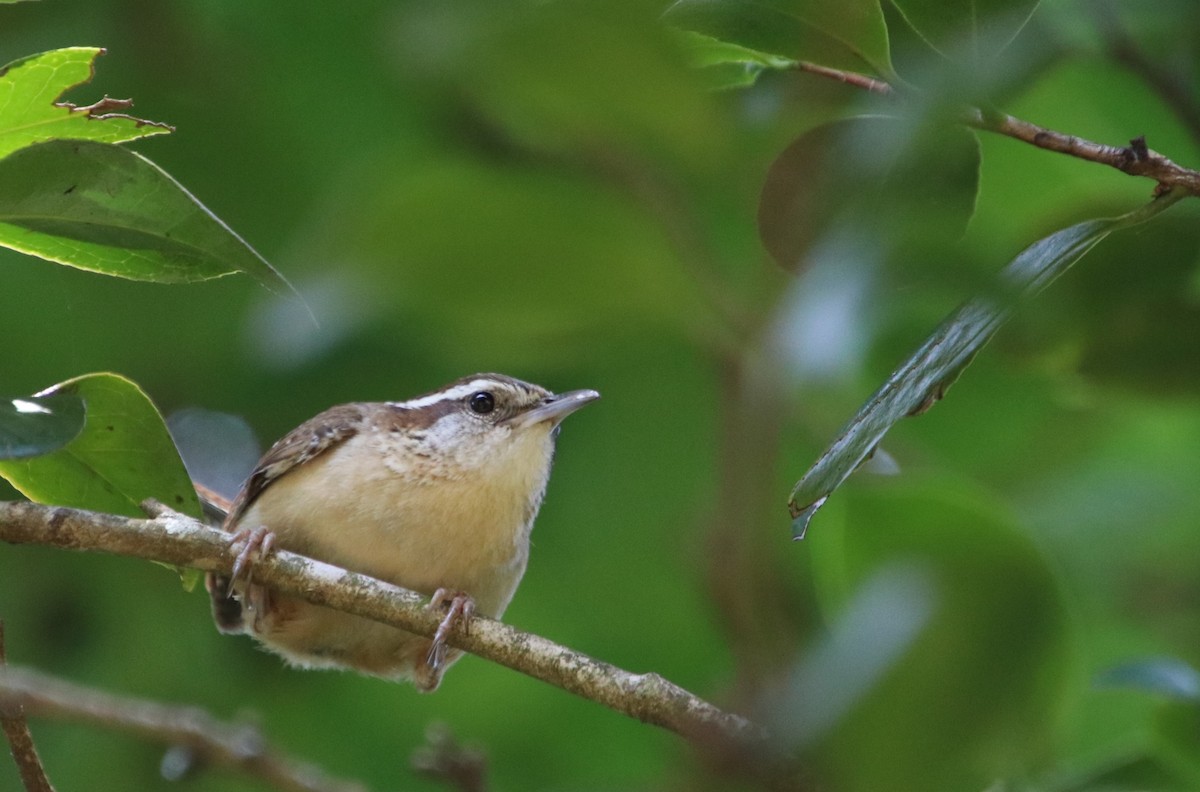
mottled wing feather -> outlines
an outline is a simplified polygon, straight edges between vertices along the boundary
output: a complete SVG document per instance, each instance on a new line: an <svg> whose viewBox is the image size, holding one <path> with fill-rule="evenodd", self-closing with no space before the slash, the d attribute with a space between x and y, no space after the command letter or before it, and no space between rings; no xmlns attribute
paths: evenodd
<svg viewBox="0 0 1200 792"><path fill-rule="evenodd" d="M293 469L310 461L355 435L362 425L365 404L343 404L329 409L297 427L274 444L259 461L231 506L225 525L231 530L245 511L269 484Z"/></svg>

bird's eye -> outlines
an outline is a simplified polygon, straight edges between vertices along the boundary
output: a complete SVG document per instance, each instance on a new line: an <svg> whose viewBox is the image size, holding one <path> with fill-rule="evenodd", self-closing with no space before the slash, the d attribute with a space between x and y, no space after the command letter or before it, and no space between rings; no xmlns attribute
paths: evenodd
<svg viewBox="0 0 1200 792"><path fill-rule="evenodd" d="M486 414L492 412L495 407L495 399L492 393L483 391L474 394L469 397L468 402L470 409L477 414Z"/></svg>

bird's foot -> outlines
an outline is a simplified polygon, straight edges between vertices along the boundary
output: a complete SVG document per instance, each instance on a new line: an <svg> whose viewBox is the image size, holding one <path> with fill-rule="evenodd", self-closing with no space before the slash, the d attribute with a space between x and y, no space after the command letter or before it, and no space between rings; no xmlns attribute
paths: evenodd
<svg viewBox="0 0 1200 792"><path fill-rule="evenodd" d="M446 609L446 614L435 633L427 657L427 664L434 670L438 669L444 660L446 651L445 640L457 624L461 625L464 632L469 634L470 619L475 610L474 600L465 592L439 588L431 598L430 607L434 609Z"/></svg>
<svg viewBox="0 0 1200 792"><path fill-rule="evenodd" d="M229 544L231 551L237 551L230 578L230 590L232 593L233 585L244 575L244 581L247 585L251 583L253 564L267 557L274 546L275 534L263 527L253 529L241 528L230 537Z"/></svg>

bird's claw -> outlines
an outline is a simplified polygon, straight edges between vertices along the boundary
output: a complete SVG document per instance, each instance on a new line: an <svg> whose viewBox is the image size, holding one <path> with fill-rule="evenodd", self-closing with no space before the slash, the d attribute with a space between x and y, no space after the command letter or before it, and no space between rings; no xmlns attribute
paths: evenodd
<svg viewBox="0 0 1200 792"><path fill-rule="evenodd" d="M275 540L275 534L264 527L258 527L253 529L243 528L234 533L230 539L229 545L232 551L240 544L231 572L229 589L231 596L233 591L233 585L245 574L245 581L248 586L251 581L254 560L260 561L268 555L273 548ZM258 559L253 558L256 554Z"/></svg>
<svg viewBox="0 0 1200 792"><path fill-rule="evenodd" d="M433 638L427 657L427 664L435 670L443 663L445 652L445 641L455 626L461 624L464 633L469 634L470 620L475 610L474 600L465 592L439 588L431 598L430 607L436 609L446 608L446 613Z"/></svg>

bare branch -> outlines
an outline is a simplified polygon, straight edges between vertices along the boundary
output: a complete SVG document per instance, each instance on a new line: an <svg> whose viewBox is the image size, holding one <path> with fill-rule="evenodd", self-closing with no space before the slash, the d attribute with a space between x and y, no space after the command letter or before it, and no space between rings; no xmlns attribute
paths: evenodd
<svg viewBox="0 0 1200 792"><path fill-rule="evenodd" d="M144 699L120 696L71 683L30 669L8 668L0 677L0 706L23 706L32 714L83 722L132 733L146 739L189 747L203 760L240 769L288 792L365 792L366 788L359 783L331 778L315 766L285 756L270 747L257 728L244 724L221 722L197 707L171 706Z"/></svg>
<svg viewBox="0 0 1200 792"><path fill-rule="evenodd" d="M759 742L766 736L761 728L745 718L722 710L656 674L633 674L541 637L477 615L471 619L469 634L457 628L448 639L449 644L554 685L642 721L657 725L694 740L726 739L742 744ZM156 519L146 520L24 502L0 502L0 540L16 543L36 543L70 549L106 552L229 574L232 562L226 533L159 506ZM307 601L432 637L442 617L427 606L426 598L415 592L280 549L255 565L255 581Z"/></svg>
<svg viewBox="0 0 1200 792"><path fill-rule="evenodd" d="M1180 187L1192 195L1200 195L1200 172L1180 166L1164 156L1148 148L1143 137L1132 139L1128 146L1115 147L1106 145L1047 129L1002 113L986 113L974 108L965 113L964 122L973 127L998 133L1044 149L1107 165L1130 175L1154 179L1164 191L1173 187Z"/></svg>
<svg viewBox="0 0 1200 792"><path fill-rule="evenodd" d="M1126 174L1153 179L1158 182L1160 193L1178 186L1192 196L1200 196L1200 171L1181 166L1159 153L1148 148L1144 137L1135 138L1126 146L1110 146L1048 129L1006 114L970 107L963 110L960 119L965 125L1010 137L1043 149L1110 166ZM866 75L805 62L795 65L797 70L829 78L881 95L896 95L896 91L889 83Z"/></svg>
<svg viewBox="0 0 1200 792"><path fill-rule="evenodd" d="M9 743L13 757L23 784L27 792L54 792L54 788L48 778L37 752L20 702L9 702L0 697L0 725ZM0 685L8 671L5 645L4 622L0 619Z"/></svg>

